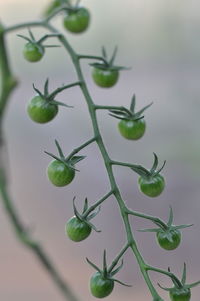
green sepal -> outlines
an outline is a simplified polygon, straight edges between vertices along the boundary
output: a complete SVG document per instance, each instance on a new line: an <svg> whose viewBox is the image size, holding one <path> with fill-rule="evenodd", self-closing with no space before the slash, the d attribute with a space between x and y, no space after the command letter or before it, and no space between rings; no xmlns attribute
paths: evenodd
<svg viewBox="0 0 200 301"><path fill-rule="evenodd" d="M121 263L118 268L117 268L113 271L111 271L110 275L113 276L115 275L122 269L123 265L123 258L121 262ZM114 265L113 269L115 267ZM117 264L117 263L116 262L116 264Z"/></svg>
<svg viewBox="0 0 200 301"><path fill-rule="evenodd" d="M86 158L86 156L74 156L70 159L68 160L70 161L67 161L69 164L73 166L79 162Z"/></svg>
<svg viewBox="0 0 200 301"><path fill-rule="evenodd" d="M124 283L117 279L112 278L113 281L118 283L124 286L128 287L132 287L132 285L129 285Z"/></svg>
<svg viewBox="0 0 200 301"><path fill-rule="evenodd" d="M184 261L183 273L182 274L181 282L184 286L186 282L186 264Z"/></svg>
<svg viewBox="0 0 200 301"><path fill-rule="evenodd" d="M151 177L151 173L146 169L142 166L140 165L135 165L130 168L140 176L143 178L149 179Z"/></svg>
<svg viewBox="0 0 200 301"><path fill-rule="evenodd" d="M101 207L100 205L95 213L94 211L91 215L87 216L87 220L91 220L92 219L100 212L101 208Z"/></svg>
<svg viewBox="0 0 200 301"><path fill-rule="evenodd" d="M103 255L103 275L106 279L108 273L107 268L106 254L106 250L104 250Z"/></svg>
<svg viewBox="0 0 200 301"><path fill-rule="evenodd" d="M43 152L55 159L65 164L65 161L53 154L49 152L45 151Z"/></svg>
<svg viewBox="0 0 200 301"><path fill-rule="evenodd" d="M170 205L170 210L169 219L167 225L168 227L172 227L171 226L173 222L173 211L171 206Z"/></svg>
<svg viewBox="0 0 200 301"><path fill-rule="evenodd" d="M62 160L65 160L65 157L62 150L60 145L56 139L55 138L55 142L59 155Z"/></svg>
<svg viewBox="0 0 200 301"><path fill-rule="evenodd" d="M96 68L104 70L116 71L125 70L130 70L130 67L118 66L110 66L109 64L101 63L90 63L89 65Z"/></svg>
<svg viewBox="0 0 200 301"><path fill-rule="evenodd" d="M156 170L158 163L158 158L156 154L154 153L153 152L154 156L154 160L152 168L149 170L145 169L143 166L139 165L132 165L130 168L138 174L143 178L146 179L150 179L148 178L154 177L159 174L162 169L163 169L166 162L165 160L164 163L161 168L157 171Z"/></svg>
<svg viewBox="0 0 200 301"><path fill-rule="evenodd" d="M73 106L71 106L67 105L62 102L61 102L54 100L50 100L51 102L51 104L56 104L54 105L63 106L69 108L73 108Z"/></svg>
<svg viewBox="0 0 200 301"><path fill-rule="evenodd" d="M160 230L160 228L148 228L146 229L140 229L137 231L142 232L159 232Z"/></svg>
<svg viewBox="0 0 200 301"><path fill-rule="evenodd" d="M85 198L83 210L83 214L84 213L87 211L88 207L88 200L89 199Z"/></svg>
<svg viewBox="0 0 200 301"><path fill-rule="evenodd" d="M32 84L33 88L35 91L35 92L39 94L39 96L43 97L42 98L46 97L34 86L36 85Z"/></svg>
<svg viewBox="0 0 200 301"><path fill-rule="evenodd" d="M87 258L86 257L87 262L96 270L101 274L102 274L102 272L100 268L98 267Z"/></svg>
<svg viewBox="0 0 200 301"><path fill-rule="evenodd" d="M198 281L196 282L191 284L185 285L185 287L190 289L200 284L200 281Z"/></svg>
<svg viewBox="0 0 200 301"><path fill-rule="evenodd" d="M105 60L106 62L107 60L107 54L106 50L104 46L102 46L102 55Z"/></svg>
<svg viewBox="0 0 200 301"><path fill-rule="evenodd" d="M166 291L170 292L172 289L173 288L166 288L162 286L158 283L157 283L160 288Z"/></svg>
<svg viewBox="0 0 200 301"><path fill-rule="evenodd" d="M169 292L173 290L175 286L176 290L177 289L190 289L200 284L200 281L195 282L191 284L186 284L186 263L184 263L184 265L182 275L181 281L179 281L179 279L175 276L174 275L170 277L174 285L174 287L171 288L166 288L162 286L158 283L159 287L163 289L164 290ZM168 271L171 273L170 267L169 269L168 267Z"/></svg>
<svg viewBox="0 0 200 301"><path fill-rule="evenodd" d="M19 34L17 34L17 36L29 42L29 43L33 43L33 41L29 38L23 35Z"/></svg>
<svg viewBox="0 0 200 301"><path fill-rule="evenodd" d="M135 111L136 99L136 95L134 94L131 100L130 110L134 115Z"/></svg>
<svg viewBox="0 0 200 301"><path fill-rule="evenodd" d="M114 60L115 60L118 49L118 48L119 47L115 46L113 53L109 62L109 66L113 66Z"/></svg>
<svg viewBox="0 0 200 301"><path fill-rule="evenodd" d="M73 199L73 208L75 216L81 221L84 222L96 232L101 232L101 230L98 230L93 224L89 222L87 217L83 217L78 211L75 205L75 196ZM85 202L84 206L85 208L85 204L86 204Z"/></svg>
<svg viewBox="0 0 200 301"><path fill-rule="evenodd" d="M149 107L153 104L152 103L146 106L138 112L135 113L136 98L135 94L134 94L131 100L130 109L122 110L124 109L119 108L119 110L115 109L113 110L109 110L109 115L118 119L124 120L128 120L137 121L144 118L144 116L141 116L144 111Z"/></svg>

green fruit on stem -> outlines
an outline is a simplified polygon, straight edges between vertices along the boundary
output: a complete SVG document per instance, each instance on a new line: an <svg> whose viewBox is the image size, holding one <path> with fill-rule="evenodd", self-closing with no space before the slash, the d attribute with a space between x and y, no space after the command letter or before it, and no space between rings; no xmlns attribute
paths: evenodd
<svg viewBox="0 0 200 301"><path fill-rule="evenodd" d="M172 250L176 249L179 245L181 241L181 232L177 229L173 229L166 231L165 231L161 229L161 230L156 233L157 239L157 241L161 248L165 249L166 250Z"/></svg>
<svg viewBox="0 0 200 301"><path fill-rule="evenodd" d="M47 100L43 97L39 96L34 96L36 97L32 98L28 105L27 110L29 117L34 121L38 123L46 123L50 121L57 115L58 111L58 107L56 104L52 104L51 102Z"/></svg>
<svg viewBox="0 0 200 301"><path fill-rule="evenodd" d="M25 44L23 52L24 57L27 61L32 62L36 62L41 60L44 54L44 47L35 43L34 43L29 42Z"/></svg>
<svg viewBox="0 0 200 301"><path fill-rule="evenodd" d="M81 7L83 8L78 8L77 10L69 11L65 17L64 18L63 23L65 28L69 31L73 33L81 33L85 31L88 28L90 20L90 16L89 11L85 8Z"/></svg>
<svg viewBox="0 0 200 301"><path fill-rule="evenodd" d="M158 175L153 176L148 179L147 178L139 177L138 183L139 183L140 190L146 195L150 197L156 197L160 195L163 191L165 186L165 181L163 177L163 176L159 175L161 174L156 174Z"/></svg>
<svg viewBox="0 0 200 301"><path fill-rule="evenodd" d="M141 138L144 135L146 126L145 121L142 119L138 120L135 120L137 121L131 120L121 120L118 124L118 128L122 136L127 139L132 140L137 140Z"/></svg>
<svg viewBox="0 0 200 301"><path fill-rule="evenodd" d="M118 70L114 70L107 68L109 69L103 69L95 67L94 67L92 71L92 77L94 81L97 85L101 87L108 88L113 86L117 83L119 76L119 72Z"/></svg>
<svg viewBox="0 0 200 301"><path fill-rule="evenodd" d="M182 287L184 288L175 288L171 290L169 294L170 296L171 301L189 301L191 297L191 292L189 288Z"/></svg>
<svg viewBox="0 0 200 301"><path fill-rule="evenodd" d="M106 278L104 278L102 274L98 272L97 272L91 277L90 284L90 289L93 296L98 298L102 298L106 297L111 294L112 290L113 292L114 284L114 280Z"/></svg>
<svg viewBox="0 0 200 301"><path fill-rule="evenodd" d="M68 166L64 163L60 161L56 160L52 160L54 161L51 161L47 168L47 173L48 177L52 184L56 186L61 187L65 186L71 183L75 176L75 170Z"/></svg>
<svg viewBox="0 0 200 301"><path fill-rule="evenodd" d="M91 228L87 223L79 219L75 216L73 216L66 224L65 229L66 233L71 240L77 242L79 242L87 238L90 234L92 229Z"/></svg>

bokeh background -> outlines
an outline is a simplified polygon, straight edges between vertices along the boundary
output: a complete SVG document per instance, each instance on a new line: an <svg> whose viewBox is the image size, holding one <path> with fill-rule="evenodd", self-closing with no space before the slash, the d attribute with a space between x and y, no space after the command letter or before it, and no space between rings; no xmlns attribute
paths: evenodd
<svg viewBox="0 0 200 301"><path fill-rule="evenodd" d="M163 173L167 182L166 189L160 197L152 199L140 194L137 187L137 175L125 168L115 168L116 178L126 203L133 209L167 219L170 205L174 206L175 224L194 223L194 227L183 230L183 240L181 245L176 251L168 252L160 249L157 245L153 234L135 232L139 247L145 259L151 264L165 269L169 266L180 276L184 261L188 264L188 282L199 280L200 222L200 131L199 120L200 104L199 100L200 90L199 80L200 76L200 33L199 1L195 0L150 0L102 1L85 0L81 2L90 9L92 17L91 27L85 34L77 36L66 34L69 40L77 51L81 53L98 55L103 44L111 54L116 44L119 48L117 64L133 67L130 71L122 72L118 85L111 89L106 90L96 87L91 80L88 62L83 63L84 73L92 96L96 103L114 105L129 105L132 94L136 92L138 109L152 101L155 103L145 114L147 125L146 135L138 142L125 141L117 132L117 121L104 112L99 112L99 122L104 140L111 157L118 160L151 166L154 152L158 154L161 164L165 158L167 163ZM67 188L55 188L47 180L45 170L50 158L44 154L44 150L55 152L54 138L58 139L66 154L92 136L91 124L83 97L77 87L62 93L59 99L70 105L74 105L75 109L61 108L59 114L53 122L43 126L35 124L27 117L26 110L27 101L34 95L32 83L41 89L48 76L50 80L50 87L54 89L64 83L69 83L76 79L73 67L68 57L63 49L48 49L41 63L30 64L23 59L22 52L24 42L13 33L7 37L11 65L15 74L20 80L20 84L13 94L7 111L4 126L8 147L10 178L10 191L20 216L32 232L33 237L40 241L62 274L83 301L93 301L88 288L88 281L93 271L84 260L86 256L97 264L101 264L103 250L107 248L108 260L112 260L125 242L124 230L115 201L111 197L102 207L102 211L95 220L95 225L102 230L101 234L94 233L85 241L79 244L71 242L64 234L64 224L72 215L72 199L75 194L80 209L85 197L92 203L108 191L108 179L97 148L91 145L81 153L88 157L77 166L81 171ZM53 301L63 299L35 257L18 242L1 204L0 213L0 300L5 301L40 301L44 300ZM125 257L123 270L118 275L119 279L132 284L132 288L127 288L117 285L112 295L106 300L136 300L145 301L151 299L132 253L128 252ZM0 0L0 14L2 22L8 25L37 19L50 1ZM134 229L151 226L151 223L134 218L132 222ZM157 274L152 274L153 280L169 286L170 280ZM199 288L194 288L191 301L199 300ZM62 31L62 16L53 22ZM38 38L45 32L40 29L33 29ZM164 300L168 300L167 293L160 292ZM21 34L28 33L24 29Z"/></svg>

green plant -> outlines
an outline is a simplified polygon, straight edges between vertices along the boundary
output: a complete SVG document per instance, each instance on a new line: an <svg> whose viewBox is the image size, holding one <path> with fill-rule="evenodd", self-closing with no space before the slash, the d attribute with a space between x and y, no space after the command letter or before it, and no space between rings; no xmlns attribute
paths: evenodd
<svg viewBox="0 0 200 301"><path fill-rule="evenodd" d="M164 166L157 170L158 158L154 153L154 162L150 171L139 165L115 161L110 158L102 138L97 119L97 111L106 110L114 117L126 122L131 122L131 134L124 132L124 126L119 125L120 132L126 138L136 140L144 135L145 125L142 114L149 105L135 114L135 96L132 100L130 110L123 106L96 105L91 97L84 78L80 62L83 59L95 60L92 64L92 75L95 82L102 87L110 87L117 83L119 71L126 68L114 65L117 49L115 49L112 57L108 61L104 46L102 50L102 56L84 55L76 53L64 35L57 30L51 23L52 19L63 11L69 16L73 15L76 10L80 11L76 3L74 8L69 0L52 1L45 13L46 17L41 21L30 22L6 27L0 24L0 59L1 81L0 110L0 148L3 144L2 122L10 94L17 84L17 82L10 69L5 41L5 37L8 33L26 28L42 27L50 32L37 42L29 29L30 38L20 36L29 42L25 46L25 56L30 62L40 60L44 54L44 41L52 37L56 37L61 46L65 48L72 60L79 81L60 87L49 95L48 88L48 81L46 81L43 94L34 87L34 89L39 95L33 98L28 106L28 114L35 122L46 123L54 118L58 110L57 106L62 104L53 99L62 91L75 86L80 88L85 98L93 128L93 137L72 151L65 157L60 146L56 140L59 157L51 153L45 152L55 159L48 167L47 171L50 181L57 186L63 186L69 184L75 176L75 165L86 157L75 155L92 143L96 143L102 156L107 173L109 177L110 188L107 194L90 206L85 199L83 214L79 214L74 204L74 216L66 225L66 232L73 241L80 241L88 237L92 229L98 231L90 221L99 212L94 210L111 196L114 196L120 211L126 234L126 243L108 268L106 261L106 252L104 252L103 271L87 260L98 272L92 276L90 283L91 293L99 299L108 296L113 290L115 281L124 284L112 277L121 269L123 262L118 268L114 269L129 248L133 252L143 277L154 301L163 301L149 275L150 271L165 275L173 281L174 288L163 288L169 292L172 301L190 301L191 294L190 289L200 283L199 281L190 285L185 285L186 271L185 265L181 282L170 270L160 269L149 265L144 259L140 252L132 230L130 220L131 216L148 220L160 228L143 230L142 231L156 232L158 241L162 248L169 250L175 249L180 243L180 229L192 225L173 226L172 221L173 213L171 208L168 224L159 218L132 210L127 207L117 184L113 170L114 165L128 167L139 175L139 185L142 192L148 196L155 197L161 194L165 185L164 177L159 174ZM77 299L63 280L39 244L34 241L19 219L8 192L6 173L4 164L0 160L0 190L5 208L17 234L22 243L32 250L49 273L67 300L75 301ZM72 22L69 29L65 20L65 25L69 30L78 32L77 27ZM82 26L81 31L87 27Z"/></svg>

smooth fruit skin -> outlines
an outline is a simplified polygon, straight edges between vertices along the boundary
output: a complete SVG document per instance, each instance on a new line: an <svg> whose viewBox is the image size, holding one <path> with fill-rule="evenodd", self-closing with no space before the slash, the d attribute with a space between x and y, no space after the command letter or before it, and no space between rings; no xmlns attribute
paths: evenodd
<svg viewBox="0 0 200 301"><path fill-rule="evenodd" d="M44 54L44 48L41 46L34 43L30 43L30 42L26 44L25 44L23 52L24 57L27 61L32 62L36 62L42 59L42 58Z"/></svg>
<svg viewBox="0 0 200 301"><path fill-rule="evenodd" d="M179 245L181 241L181 232L177 229L171 230L167 232L160 230L160 231L156 233L157 237L157 241L161 248L165 249L166 250L172 250L176 249ZM168 235L170 235L172 240L171 242L167 236Z"/></svg>
<svg viewBox="0 0 200 301"><path fill-rule="evenodd" d="M137 140L141 138L144 135L146 126L145 121L142 119L140 120L135 121L131 120L121 120L118 124L118 128L122 136L127 139L132 140Z"/></svg>
<svg viewBox="0 0 200 301"><path fill-rule="evenodd" d="M64 25L65 28L69 31L73 33L79 33L83 32L88 28L90 20L90 16L89 11L85 8L80 8L76 11L68 12L63 21Z"/></svg>
<svg viewBox="0 0 200 301"><path fill-rule="evenodd" d="M102 69L95 67L94 67L92 71L92 77L94 81L97 85L101 87L108 88L113 86L117 83L119 76L119 71L117 70Z"/></svg>
<svg viewBox="0 0 200 301"><path fill-rule="evenodd" d="M180 289L182 288L179 289L175 288L171 290L169 294L170 296L171 301L189 301L191 297L191 293L190 289L186 288L184 288Z"/></svg>
<svg viewBox="0 0 200 301"><path fill-rule="evenodd" d="M150 179L146 179L141 177L140 176L138 181L140 189L140 190L146 195L150 197L156 197L160 195L164 189L165 185L165 181L163 177L159 174Z"/></svg>
<svg viewBox="0 0 200 301"><path fill-rule="evenodd" d="M66 233L71 240L75 242L79 242L87 238L90 234L92 229L91 228L88 224L83 221L79 220L76 216L73 216L66 224L65 229Z"/></svg>
<svg viewBox="0 0 200 301"><path fill-rule="evenodd" d="M97 272L91 277L90 284L90 289L93 296L98 298L102 298L106 297L111 294L112 291L114 287L114 281L111 279L107 279L103 278L103 276L98 272Z"/></svg>
<svg viewBox="0 0 200 301"><path fill-rule="evenodd" d="M27 109L28 114L30 118L34 121L38 123L46 123L50 121L57 115L58 111L58 106L54 104L52 104L44 98L40 96L35 96L29 103Z"/></svg>
<svg viewBox="0 0 200 301"><path fill-rule="evenodd" d="M67 185L72 182L73 178L74 180L75 173L74 169L71 168L65 165L64 163L57 160L52 160L54 161L51 161L47 168L47 173L48 177L52 184L56 185L54 186L62 187Z"/></svg>

